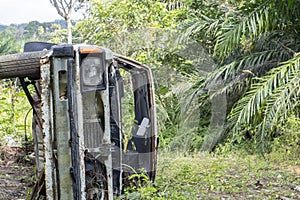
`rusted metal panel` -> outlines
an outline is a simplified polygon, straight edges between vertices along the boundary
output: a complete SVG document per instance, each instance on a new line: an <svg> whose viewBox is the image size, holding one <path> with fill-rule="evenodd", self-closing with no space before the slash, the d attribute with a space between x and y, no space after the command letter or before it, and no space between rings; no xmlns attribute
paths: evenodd
<svg viewBox="0 0 300 200"><path fill-rule="evenodd" d="M54 121L54 127L55 135L57 150L57 162L59 186L60 191L59 192L60 199L73 199L73 181L70 173L71 165L71 159L70 138L70 128L68 111L67 88L67 59L63 58L53 58L53 64L52 68L53 74L53 99L54 111L53 115Z"/></svg>
<svg viewBox="0 0 300 200"><path fill-rule="evenodd" d="M42 90L41 93L42 109L43 129L44 139L43 144L44 142L45 166L45 185L46 189L47 199L57 199L56 184L54 180L55 175L54 173L55 169L52 144L53 144L53 135L52 118L53 114L52 103L50 80L51 76L50 75L50 62L47 62L47 59L45 58L41 67L41 86Z"/></svg>
<svg viewBox="0 0 300 200"><path fill-rule="evenodd" d="M105 90L101 95L103 100L104 108L105 127L103 139L103 144L106 145L111 145L110 123L110 112L109 99L109 95L108 90ZM108 198L109 200L113 199L113 181L112 162L112 157L111 153L110 153L105 161L104 160L107 172L107 180L108 194ZM108 76L107 79L108 81Z"/></svg>
<svg viewBox="0 0 300 200"><path fill-rule="evenodd" d="M102 99L103 99L105 126L103 141L103 144L106 145L111 145L111 138L110 119L111 115L110 110L109 91L109 89L105 89L101 94ZM107 177L108 195L108 199L110 200L114 198L113 195L114 192L113 187L113 178L112 159L112 155L110 152L110 154L105 162L105 163L107 170ZM108 61L112 59L112 53L110 50L106 49L106 61ZM105 77L107 84L109 81L108 72ZM106 66L106 73L108 71L109 65L108 63Z"/></svg>
<svg viewBox="0 0 300 200"><path fill-rule="evenodd" d="M81 186L81 199L83 200L87 199L86 198L85 173L85 159L84 161L85 156L85 152L86 150L84 146L84 130L83 123L79 123L77 123L77 127L79 144L79 148L80 168L80 179L83 180ZM82 95L80 89L80 65L78 47L74 47L75 53L75 78L74 76L76 101L77 111L77 120L78 122L82 122L83 120Z"/></svg>
<svg viewBox="0 0 300 200"><path fill-rule="evenodd" d="M97 198L113 200L114 195L120 195L124 188L123 178L143 168L149 176L150 180L154 180L156 168L157 152L157 134L156 107L154 97L154 82L150 68L136 61L120 55L114 54L108 49L96 46L80 45L71 46L57 45L50 51L14 55L9 57L0 57L0 75L7 77L7 72L3 69L19 66L34 69L34 73L26 69L26 75L21 72L12 76L41 78L41 100L43 139L45 181L47 199L93 199L95 194ZM122 126L129 125L122 119L127 117L122 111L122 99L125 100L122 76L119 70L121 67L131 78L130 84L133 88L128 94L133 97L134 123L132 130L126 130L135 137L135 144L140 146L134 150L124 151L124 142ZM94 65L102 68L101 74L105 75L99 84L87 83L83 80L90 80L89 73L80 74L84 66L92 73ZM101 173L103 180L96 180L95 185L87 183L90 178L97 177L89 174L87 168L89 159L93 159L92 167L96 173ZM100 59L100 62L89 62L84 64L84 58ZM83 90L84 84L88 85L88 90ZM126 169L126 165L133 166L130 170ZM97 87L102 83L105 87ZM1 69L6 72L1 75ZM73 172L76 166L76 173Z"/></svg>
<svg viewBox="0 0 300 200"><path fill-rule="evenodd" d="M81 174L83 186L85 183L85 157L84 152L91 154L93 158L105 166L105 171L98 171L98 173L103 173L103 181L105 181L105 185L102 189L97 187L93 188L82 187L81 193L86 195L82 198L90 199L93 191L98 193L96 198L105 199L113 199L113 176L112 165L111 144L110 121L110 110L109 93L108 89L91 88L88 90L83 90L81 80L80 67L79 65L81 61L79 58L83 55L82 57L87 59L91 56L95 56L95 53L105 53L105 59L111 59L113 54L109 51L99 47L93 46L75 46L76 58L75 62L76 74L75 73L77 107L78 131L80 147L80 158L82 159L81 166ZM106 72L104 78L105 79L104 83L108 83L108 76ZM109 62L104 66L106 71L109 66ZM93 167L98 168L98 163Z"/></svg>

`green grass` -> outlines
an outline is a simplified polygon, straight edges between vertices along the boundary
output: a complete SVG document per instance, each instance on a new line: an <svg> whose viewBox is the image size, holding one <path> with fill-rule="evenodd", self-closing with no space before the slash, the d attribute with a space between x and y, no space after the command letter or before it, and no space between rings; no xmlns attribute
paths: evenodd
<svg viewBox="0 0 300 200"><path fill-rule="evenodd" d="M138 192L128 193L123 199L210 199L300 199L300 192L298 188L300 187L300 160L294 160L284 161L284 155L273 154L267 155L265 159L257 155L215 155L203 153L198 153L190 155L186 155L171 153L161 153L158 158L158 167L156 180L154 184L148 182L148 186L138 189Z"/></svg>

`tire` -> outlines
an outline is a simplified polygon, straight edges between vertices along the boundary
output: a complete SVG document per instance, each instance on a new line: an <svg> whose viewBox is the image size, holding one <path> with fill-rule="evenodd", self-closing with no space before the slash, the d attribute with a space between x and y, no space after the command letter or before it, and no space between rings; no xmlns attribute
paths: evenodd
<svg viewBox="0 0 300 200"><path fill-rule="evenodd" d="M31 79L39 79L40 75L40 58L46 55L49 51L40 51L38 52L34 52L15 54L0 56L0 79L9 78L19 77L23 78L27 77Z"/></svg>

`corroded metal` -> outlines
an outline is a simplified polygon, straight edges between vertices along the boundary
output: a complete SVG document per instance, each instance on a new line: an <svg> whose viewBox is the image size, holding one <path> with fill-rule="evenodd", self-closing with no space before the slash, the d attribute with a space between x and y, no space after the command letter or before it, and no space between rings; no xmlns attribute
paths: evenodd
<svg viewBox="0 0 300 200"><path fill-rule="evenodd" d="M60 45L52 47L52 51L43 51L5 56L0 57L0 78L21 77L28 77L40 80L41 103L37 115L41 116L42 132L39 131L38 143L43 144L43 148L37 148L36 156L44 155L44 159L37 159L38 166L44 166L44 172L37 170L41 175L35 190L35 197L57 200L62 199L99 199L112 200L116 196L121 195L125 184L130 182L129 176L133 173L139 173L142 168L152 182L154 181L156 168L157 154L157 133L156 106L154 98L154 82L150 68L138 62L123 56L114 54L108 49L96 46L82 45ZM85 83L82 74L83 67L89 70L96 66L103 69L102 73L103 87L99 87L88 81L88 90L84 90ZM124 91L133 98L131 108L134 113L134 123L125 119L127 115L122 112L122 97L125 103ZM124 134L132 134L134 144L136 149L126 149L123 135L125 126L132 127ZM125 91L123 79L119 69L125 70L131 80L129 84L133 91ZM86 65L82 64L85 58L96 58L101 61ZM90 70L92 77L94 71Z"/></svg>
<svg viewBox="0 0 300 200"><path fill-rule="evenodd" d="M67 90L67 58L55 58L54 56L53 61L52 69L53 73L53 85L52 85L54 112L52 117L54 118L54 129L56 142L57 158L57 163L59 186L59 193L60 199L73 199L73 181L70 173L71 165L71 149L69 144L70 138L70 128L68 111Z"/></svg>
<svg viewBox="0 0 300 200"><path fill-rule="evenodd" d="M75 52L75 71L74 78L75 90L74 92L76 96L77 114L77 120L82 122L83 120L82 95L80 89L80 72L79 55L78 48L74 48ZM79 149L80 169L80 177L81 181L86 179L85 174L85 162L84 157L85 159L85 153L86 149L84 143L84 130L83 123L77 123L78 140L79 144ZM85 184L81 184L81 199L84 200L86 199L86 188Z"/></svg>
<svg viewBox="0 0 300 200"><path fill-rule="evenodd" d="M47 199L58 199L56 188L55 177L55 161L53 151L53 126L52 128L53 120L52 118L53 114L52 99L51 95L50 80L51 76L50 75L50 62L44 62L41 66L41 84L42 92L41 90L42 112L43 127L44 143L44 149L45 161L44 165L45 171L45 185L46 189Z"/></svg>

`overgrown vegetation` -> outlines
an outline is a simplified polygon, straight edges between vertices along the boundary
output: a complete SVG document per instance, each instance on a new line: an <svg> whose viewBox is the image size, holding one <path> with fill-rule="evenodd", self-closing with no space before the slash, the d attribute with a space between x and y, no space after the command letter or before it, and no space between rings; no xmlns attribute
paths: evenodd
<svg viewBox="0 0 300 200"><path fill-rule="evenodd" d="M159 157L157 178L155 183L151 183L143 176L138 177L145 182L142 188L132 188L118 199L158 199L162 200L167 199L296 199L300 198L300 181L299 177L300 171L300 164L299 160L283 158L281 154L273 153L264 158L257 155L241 154L238 150L235 154L231 153L224 155L220 155L204 153L199 153L187 155L179 154L161 153Z"/></svg>
<svg viewBox="0 0 300 200"><path fill-rule="evenodd" d="M0 91L0 100L1 98L0 105L1 109L0 116L0 140L2 145L6 141L1 141L8 137L18 143L17 145L20 145L24 139L26 134L27 138L31 139L31 118L32 114L29 103L24 92L22 90L18 82L18 79L11 79L7 80L1 80ZM25 132L27 130L27 135Z"/></svg>
<svg viewBox="0 0 300 200"><path fill-rule="evenodd" d="M93 5L89 17L77 24L77 30L86 42L107 46L118 52L134 58L151 66L156 77L156 90L159 114L161 147L171 149L180 149L184 151L193 151L197 150L212 151L216 149L216 145L228 145L232 146L252 143L260 154L269 152L273 143L279 135L278 127L283 126L290 116L298 118L299 86L299 1L293 0L286 2L276 0L260 1L247 1L243 0L231 1L220 0L208 1L145 1L124 0L107 3L92 1Z"/></svg>
<svg viewBox="0 0 300 200"><path fill-rule="evenodd" d="M73 24L74 42L83 42L105 46L118 53L132 57L152 67L155 77L158 117L160 132L160 147L171 150L178 149L185 151L214 151L218 145L232 146L250 144L261 153L270 152L283 135L288 136L280 130L290 118L298 120L299 116L299 42L299 2L293 0L285 2L275 0L261 1L247 1L243 0L229 1L222 0L206 1L155 1L149 0L141 2L132 0L106 2L92 1L89 12L84 20ZM0 53L5 54L22 51L23 42L35 40L59 43L66 42L66 27L62 21L56 21L52 23L42 23L34 21L26 24L3 27L1 32ZM3 99L12 98L4 95L11 88L2 84ZM293 142L297 143L300 137L296 135ZM2 106L7 107L7 101L2 101ZM19 90L15 85L13 90ZM3 117L3 121L10 122ZM25 108L17 106L17 109Z"/></svg>
<svg viewBox="0 0 300 200"><path fill-rule="evenodd" d="M161 199L202 199L238 198L269 199L299 198L299 162L300 134L299 104L300 40L299 36L300 24L300 2L296 0L281 1L277 0L181 0L144 0L100 1L92 0L89 12L84 20L74 23L73 30L73 43L87 43L105 46L118 53L134 58L150 66L155 76L156 97L159 127L160 147L161 151L188 153L202 151L212 154L192 154L185 157L180 154L177 160L169 160L169 156L161 155L156 185L146 182L146 186L133 193L128 191L124 198ZM59 43L66 42L66 28L61 21L53 24L34 22L17 26L1 27L0 54L20 52L25 41L35 40ZM29 108L16 80L1 81L0 94L0 139L5 135L23 136L25 114Z"/></svg>

